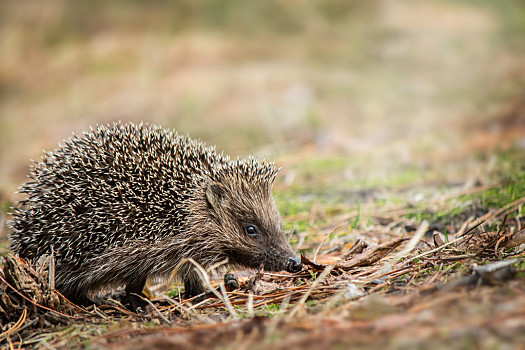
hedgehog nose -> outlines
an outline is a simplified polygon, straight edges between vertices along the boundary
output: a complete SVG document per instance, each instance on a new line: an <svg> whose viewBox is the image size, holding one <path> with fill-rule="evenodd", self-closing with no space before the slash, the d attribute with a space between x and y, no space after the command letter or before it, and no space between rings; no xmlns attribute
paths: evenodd
<svg viewBox="0 0 525 350"><path fill-rule="evenodd" d="M298 272L302 270L302 264L300 258L296 257L290 257L288 260L286 267L286 270L291 273L293 273Z"/></svg>

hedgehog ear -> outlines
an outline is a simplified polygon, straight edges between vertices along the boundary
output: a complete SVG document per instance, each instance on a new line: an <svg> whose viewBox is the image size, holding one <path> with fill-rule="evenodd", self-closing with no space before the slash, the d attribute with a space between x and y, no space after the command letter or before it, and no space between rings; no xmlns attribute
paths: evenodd
<svg viewBox="0 0 525 350"><path fill-rule="evenodd" d="M209 205L216 210L218 210L224 198L225 193L225 189L221 185L214 183L207 185L206 192L206 197Z"/></svg>

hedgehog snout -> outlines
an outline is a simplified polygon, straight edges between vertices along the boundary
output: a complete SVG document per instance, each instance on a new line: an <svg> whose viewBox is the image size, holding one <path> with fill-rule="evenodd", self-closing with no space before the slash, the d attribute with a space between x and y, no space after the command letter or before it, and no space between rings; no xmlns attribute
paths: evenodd
<svg viewBox="0 0 525 350"><path fill-rule="evenodd" d="M287 262L286 267L286 271L291 272L289 273L294 273L298 272L302 270L302 265L301 261L299 257L290 257Z"/></svg>

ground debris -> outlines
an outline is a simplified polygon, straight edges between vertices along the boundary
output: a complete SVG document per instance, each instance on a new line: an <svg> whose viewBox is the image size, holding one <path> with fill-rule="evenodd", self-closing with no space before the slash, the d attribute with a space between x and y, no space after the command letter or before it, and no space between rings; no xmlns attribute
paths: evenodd
<svg viewBox="0 0 525 350"><path fill-rule="evenodd" d="M352 254L346 253L335 265L334 270L340 270L347 271L355 267L369 266L379 261L389 253L399 246L405 241L410 238L402 237L400 238L395 238L379 245L373 245L358 241L351 250ZM322 271L330 265L316 263L307 258L306 256L302 255L301 258L302 263L317 271ZM352 258L347 260L351 255L357 253L357 255ZM354 249L357 245L360 249Z"/></svg>
<svg viewBox="0 0 525 350"><path fill-rule="evenodd" d="M336 266L344 270L348 270L354 267L365 266L371 265L377 262L410 238L404 237L399 238L395 238L384 243L378 246L365 248L359 255L350 260L341 262Z"/></svg>
<svg viewBox="0 0 525 350"><path fill-rule="evenodd" d="M208 349L213 348L220 343L226 344L235 340L235 339L247 337L250 341L259 341L264 337L266 327L267 319L263 317L255 317L251 319L237 322L232 322L225 326L224 324L204 325L199 325L189 328L168 328L123 330L107 334L95 340L98 345L106 344L107 349L187 349ZM138 335L143 335L144 337L137 338L124 342L116 342L113 340Z"/></svg>
<svg viewBox="0 0 525 350"><path fill-rule="evenodd" d="M454 280L437 286L438 289L445 290L451 290L458 287L465 286L477 286L482 284L493 285L500 284L515 277L517 272L515 265L519 262L516 258L511 260L499 261L485 265L473 267L473 272L471 275Z"/></svg>
<svg viewBox="0 0 525 350"><path fill-rule="evenodd" d="M2 321L0 341L12 336L22 329L33 327L46 327L67 324L73 311L73 306L51 288L49 283L49 269L35 269L32 265L13 255L8 255L0 259L0 320Z"/></svg>

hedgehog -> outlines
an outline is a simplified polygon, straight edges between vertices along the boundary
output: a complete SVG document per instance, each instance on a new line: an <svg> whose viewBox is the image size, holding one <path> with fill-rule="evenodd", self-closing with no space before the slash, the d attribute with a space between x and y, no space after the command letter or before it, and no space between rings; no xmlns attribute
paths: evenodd
<svg viewBox="0 0 525 350"><path fill-rule="evenodd" d="M227 267L297 272L302 269L301 261L293 252L285 235L282 220L272 194L272 186L278 170L272 162L257 160L253 157L231 159L202 142L156 125L117 122L111 125L100 125L61 143L53 152L45 152L40 162L34 162L30 168L29 181L18 189L27 196L16 204L11 222L10 248L22 258L35 262L47 256L53 256L55 261L55 288L68 299L79 305L90 305L94 293L108 288L125 287L127 304L133 309L143 305L141 294L149 278L167 278L174 273L184 284L185 297L201 296L205 289L194 262L206 268L227 260Z"/></svg>

